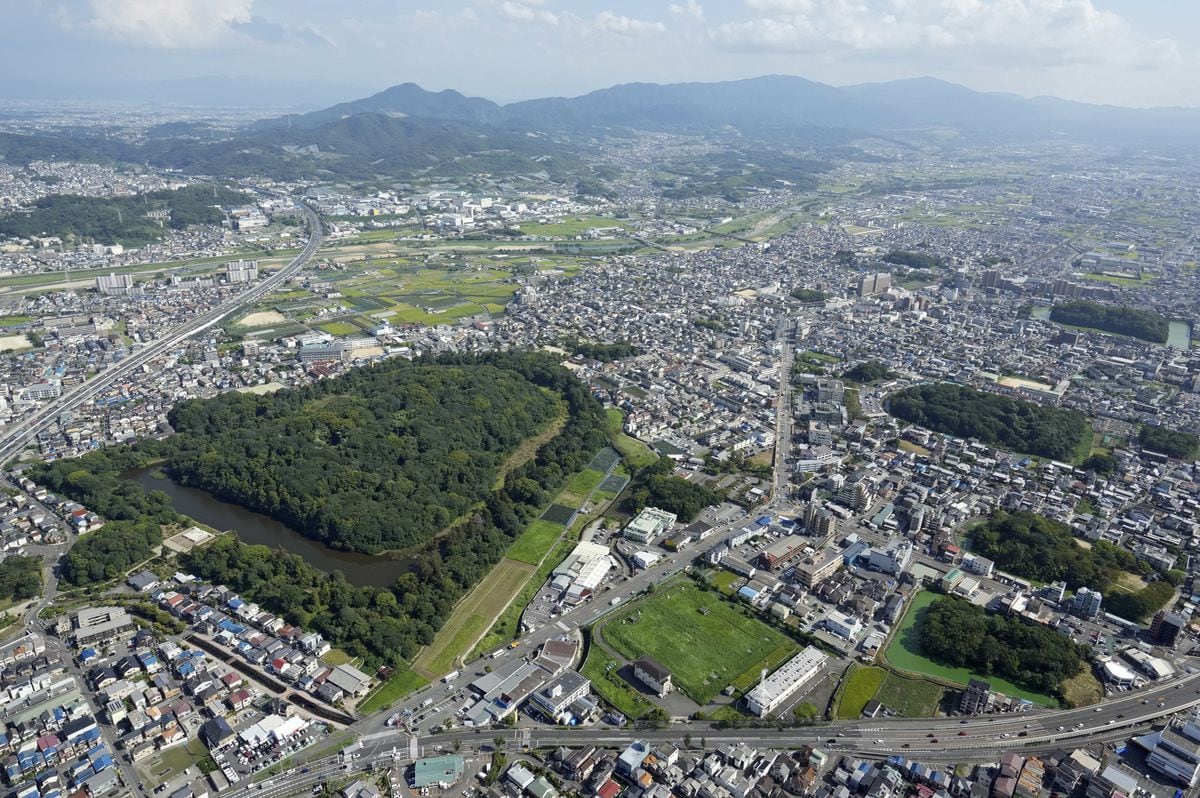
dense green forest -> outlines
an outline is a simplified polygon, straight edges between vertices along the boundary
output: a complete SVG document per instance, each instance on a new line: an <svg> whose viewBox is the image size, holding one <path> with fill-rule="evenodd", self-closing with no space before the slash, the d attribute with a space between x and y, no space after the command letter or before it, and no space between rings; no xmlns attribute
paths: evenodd
<svg viewBox="0 0 1200 798"><path fill-rule="evenodd" d="M1084 300L1056 305L1051 309L1050 321L1124 335L1159 344L1166 343L1169 335L1169 320L1155 313L1130 307L1111 306Z"/></svg>
<svg viewBox="0 0 1200 798"><path fill-rule="evenodd" d="M1113 591L1105 595L1103 602L1103 609L1108 612L1134 622L1145 623L1150 615L1160 609L1175 597L1175 588L1167 581L1160 580L1151 583L1137 591Z"/></svg>
<svg viewBox="0 0 1200 798"><path fill-rule="evenodd" d="M565 344L564 348L568 349L572 354L606 363L625 358L634 357L641 354L640 350L629 342L602 343L583 341L576 339L569 339Z"/></svg>
<svg viewBox="0 0 1200 798"><path fill-rule="evenodd" d="M1063 681L1078 674L1086 663L1088 649L1051 629L1032 625L1020 619L988 614L984 609L962 599L944 595L929 606L921 625L919 642L923 652L936 661L954 667L966 667L982 674L995 674L1035 691L1060 696Z"/></svg>
<svg viewBox="0 0 1200 798"><path fill-rule="evenodd" d="M182 520L171 504L169 497L162 491L146 491L136 482L119 479L123 472L144 466L156 457L162 447L158 441L145 441L135 448L111 447L90 452L79 458L36 463L25 473L35 482L53 492L68 496L108 520L151 520L161 523L175 523Z"/></svg>
<svg viewBox="0 0 1200 798"><path fill-rule="evenodd" d="M1065 524L1028 512L1007 513L998 510L988 519L970 531L970 547L972 551L992 559L998 568L1018 576L1042 582L1064 581L1072 591L1082 586L1105 592L1114 584L1120 571L1138 572L1140 566L1133 554L1106 541L1098 541L1090 548L1080 547Z"/></svg>
<svg viewBox="0 0 1200 798"><path fill-rule="evenodd" d="M681 522L691 522L706 507L720 503L724 499L723 495L704 486L672 475L676 464L670 458L662 457L653 464L640 470L631 484L627 500L631 510L636 512L649 505L676 514Z"/></svg>
<svg viewBox="0 0 1200 798"><path fill-rule="evenodd" d="M889 411L895 416L940 432L962 437L973 437L985 443L1013 450L1070 462L1085 434L1091 434L1087 418L1080 412L1049 407L948 383L914 386L894 394L888 401Z"/></svg>
<svg viewBox="0 0 1200 798"><path fill-rule="evenodd" d="M1140 445L1145 449L1163 454L1176 459L1195 460L1200 452L1200 438L1190 433L1172 430L1159 426L1144 426L1140 429L1138 439Z"/></svg>
<svg viewBox="0 0 1200 798"><path fill-rule="evenodd" d="M790 293L791 297L803 303L812 303L821 302L828 298L828 294L822 291L815 289L796 287Z"/></svg>
<svg viewBox="0 0 1200 798"><path fill-rule="evenodd" d="M484 355L447 355L415 361L388 361L290 394L331 400L317 409L312 418L278 430L290 438L279 444L316 462L325 462L326 451L341 446L348 460L334 463L333 475L301 470L306 478L326 480L341 497L337 506L352 517L329 519L356 529L362 508L351 500L354 489L376 484L380 474L346 470L352 462L374 468L369 460L353 461L349 457L408 445L399 440L384 440L362 452L344 445L359 438L339 418L366 421L374 416L355 402L347 402L346 389L380 387L397 392L373 396L379 405L392 408L392 422L414 425L410 433L437 447L450 465L427 462L431 473L418 475L425 490L415 492L418 499L437 493L437 482L447 473L462 475L459 445L472 436L477 443L495 421L478 418L506 391L544 403L553 417L565 402L568 416L562 430L528 460L508 471L500 488L486 490L461 522L436 537L426 538L412 554L414 569L389 588L351 587L339 573L326 574L305 564L299 557L226 538L181 558L184 565L203 577L232 585L247 597L294 621L317 629L340 646L371 664L407 659L431 639L465 591L482 579L558 490L608 442L607 418L589 390L548 354L492 353ZM95 488L122 470L157 456L194 458L194 451L179 448L204 444L204 430L194 430L178 441L179 435L161 442L147 441L132 449L114 449L52 466L65 494L82 501L84 488ZM452 406L464 400L451 387L476 384L489 395L465 392L469 408L459 423L473 425L474 432L454 431L448 444L434 442L435 429L421 413L441 418L433 397ZM198 403L186 403L187 424L212 423L210 441L225 444L223 422L255 422L259 416L243 417L241 403L218 400L207 410ZM377 496L359 495L356 501L390 514L399 530L413 509L399 493L377 492ZM133 497L120 500L120 506L155 506L136 483L128 483ZM275 423L296 398L290 398L279 406L263 405L264 424ZM499 407L489 414L534 427L533 418L502 413ZM390 374L427 374L428 383ZM104 498L90 493L95 510ZM348 411L334 416L333 405Z"/></svg>
<svg viewBox="0 0 1200 798"><path fill-rule="evenodd" d="M893 250L882 257L883 262L906 266L916 269L925 269L930 270L939 269L945 266L945 261L939 256L931 255L900 250Z"/></svg>
<svg viewBox="0 0 1200 798"><path fill-rule="evenodd" d="M61 566L61 577L65 582L75 585L88 585L118 578L135 565L149 559L163 540L161 526L152 520L135 521L110 521L98 530L79 539L66 555Z"/></svg>
<svg viewBox="0 0 1200 798"><path fill-rule="evenodd" d="M515 371L486 364L441 365L393 359L297 390L262 395L228 392L209 400L182 401L168 415L177 434L171 438L168 471L177 481L269 515L333 547L369 553L420 546L487 497L507 456L560 413L555 397Z"/></svg>
<svg viewBox="0 0 1200 798"><path fill-rule="evenodd" d="M12 212L0 218L0 234L25 238L42 235L69 238L91 239L104 244L120 243L135 246L159 240L165 233L158 223L144 216L148 211L164 209L170 212L168 227L178 230L193 224L220 224L225 216L219 206L241 205L251 201L247 194L211 185L195 185L180 189L150 192L137 197L119 198L106 198L69 195L51 195L38 199L31 212Z"/></svg>
<svg viewBox="0 0 1200 798"><path fill-rule="evenodd" d="M43 558L34 556L11 556L0 562L0 599L9 599L15 601L22 601L40 595L42 587L42 578Z"/></svg>
<svg viewBox="0 0 1200 798"><path fill-rule="evenodd" d="M878 360L871 360L859 364L843 373L843 377L849 380L860 383L868 383L893 377L894 373Z"/></svg>
<svg viewBox="0 0 1200 798"><path fill-rule="evenodd" d="M1102 476L1110 476L1116 473L1119 466L1119 462L1115 456L1103 452L1099 452L1088 457L1079 465L1084 471L1091 470Z"/></svg>

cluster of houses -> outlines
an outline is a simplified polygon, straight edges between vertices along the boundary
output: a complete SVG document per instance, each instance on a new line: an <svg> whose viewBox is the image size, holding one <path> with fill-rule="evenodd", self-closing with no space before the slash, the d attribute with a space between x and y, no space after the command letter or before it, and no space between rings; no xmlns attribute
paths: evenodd
<svg viewBox="0 0 1200 798"><path fill-rule="evenodd" d="M370 677L348 664L329 667L320 658L332 648L320 634L300 628L240 597L226 586L205 584L189 578L175 589L158 589L151 594L154 601L166 611L188 623L193 630L229 650L274 679L308 692L333 706L362 697L371 685Z"/></svg>
<svg viewBox="0 0 1200 798"><path fill-rule="evenodd" d="M93 798L114 792L120 784L112 754L103 740L98 723L76 681L60 658L47 653L45 642L39 635L28 635L0 649L0 712L4 725L0 735L0 759L3 763L3 778L19 798L55 798L78 795Z"/></svg>

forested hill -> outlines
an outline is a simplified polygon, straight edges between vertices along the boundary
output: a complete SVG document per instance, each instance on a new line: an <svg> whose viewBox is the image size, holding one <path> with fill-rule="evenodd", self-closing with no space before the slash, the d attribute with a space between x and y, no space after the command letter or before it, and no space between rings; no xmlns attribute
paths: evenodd
<svg viewBox="0 0 1200 798"><path fill-rule="evenodd" d="M447 355L410 362L396 359L303 389L260 398L230 393L206 402L184 402L172 415L181 433L168 439L99 451L31 469L33 478L114 518L144 515L163 522L178 521L161 492L144 493L137 484L118 480L120 471L163 456L178 478L187 473L238 501L277 501L279 508L312 515L314 526L295 525L309 535L325 524L331 542L365 551L416 542L412 569L389 588L349 586L342 574L320 572L295 555L225 537L182 558L182 567L203 578L226 584L292 622L321 632L329 641L371 665L404 660L431 641L458 599L480 581L573 474L583 469L608 439L605 413L586 387L548 354L494 353L483 355ZM513 463L498 489L492 481L502 460L542 425L554 421L565 404L567 414L560 432L521 463ZM469 508L462 523L439 535L439 524L453 515L449 502ZM275 494L250 489L254 479L269 481Z"/></svg>
<svg viewBox="0 0 1200 798"><path fill-rule="evenodd" d="M161 239L166 231L165 227L181 229L193 224L219 225L225 217L221 206L241 205L251 201L251 197L244 193L209 184L189 186L181 189L150 192L136 197L105 198L70 195L51 195L39 199L29 211L15 211L0 217L0 237L11 236L26 238L34 236L55 236L63 238L82 238L105 244L121 243L126 245L137 246ZM170 213L164 228L147 216L147 212L164 209Z"/></svg>
<svg viewBox="0 0 1200 798"><path fill-rule="evenodd" d="M482 363L450 365L392 360L301 389L258 396L230 391L207 401L193 400L179 404L168 416L177 433L170 441L169 472L182 483L263 512L330 546L364 552L408 548L424 543L487 496L507 455L559 415L560 401L517 372Z"/></svg>

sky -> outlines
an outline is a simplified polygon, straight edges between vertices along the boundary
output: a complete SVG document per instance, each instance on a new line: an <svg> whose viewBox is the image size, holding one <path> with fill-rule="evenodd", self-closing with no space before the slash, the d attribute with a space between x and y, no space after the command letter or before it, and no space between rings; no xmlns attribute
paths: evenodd
<svg viewBox="0 0 1200 798"><path fill-rule="evenodd" d="M311 86L314 105L342 93L345 100L409 80L434 91L449 88L503 102L552 95L572 96L619 83L729 80L767 74L789 74L838 85L930 75L977 89L1130 106L1200 106L1200 0L338 0L5 0L3 45L0 49L0 87L6 96L36 97L44 85L71 84L89 87L213 76L297 82Z"/></svg>

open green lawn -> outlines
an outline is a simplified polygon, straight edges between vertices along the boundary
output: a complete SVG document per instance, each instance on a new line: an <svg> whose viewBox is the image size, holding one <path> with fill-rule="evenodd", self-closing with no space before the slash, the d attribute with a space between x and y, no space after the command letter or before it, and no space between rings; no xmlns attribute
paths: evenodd
<svg viewBox="0 0 1200 798"><path fill-rule="evenodd" d="M409 668L398 668L389 680L384 683L365 699L358 707L359 712L365 715L384 709L403 697L427 684L428 680Z"/></svg>
<svg viewBox="0 0 1200 798"><path fill-rule="evenodd" d="M728 595L733 595L733 586L737 581L740 578L738 574L722 569L713 575L710 580L710 583L719 590Z"/></svg>
<svg viewBox="0 0 1200 798"><path fill-rule="evenodd" d="M512 545L506 554L507 558L537 566L564 530L562 526L540 519L536 519L530 523L522 534Z"/></svg>
<svg viewBox="0 0 1200 798"><path fill-rule="evenodd" d="M906 677L893 672L888 672L886 678L875 696L886 708L905 717L934 717L939 702L944 691L942 687L928 680Z"/></svg>
<svg viewBox="0 0 1200 798"><path fill-rule="evenodd" d="M586 497L597 487L604 478L606 474L589 468L582 471L574 477L568 485L568 490Z"/></svg>
<svg viewBox="0 0 1200 798"><path fill-rule="evenodd" d="M875 695L884 681L888 673L885 669L874 666L867 666L854 662L846 674L835 710L835 717L839 719L855 719L860 716L864 707Z"/></svg>
<svg viewBox="0 0 1200 798"><path fill-rule="evenodd" d="M761 668L775 666L799 649L793 641L750 615L744 608L726 603L718 593L702 590L689 580L679 580L662 587L651 595L633 604L603 624L603 636L609 644L630 660L649 654L672 672L679 687L698 704L705 705L728 685L746 681L747 675L751 686L757 679Z"/></svg>
<svg viewBox="0 0 1200 798"><path fill-rule="evenodd" d="M561 220L543 224L539 223L520 223L520 231L523 235L544 236L572 236L579 235L592 228L627 227L627 221L613 218L593 216L572 217Z"/></svg>
<svg viewBox="0 0 1200 798"><path fill-rule="evenodd" d="M590 679L596 692L620 712L632 719L638 719L652 708L652 704L632 687L618 674L620 663L593 641L581 672L586 678Z"/></svg>
<svg viewBox="0 0 1200 798"><path fill-rule="evenodd" d="M1002 678L973 672L965 668L951 668L937 663L922 654L919 642L920 625L927 609L939 596L931 591L921 591L914 596L901 622L885 652L886 661L899 670L929 676L957 686L965 686L971 677L989 681L994 689L1009 696L1018 696L1044 706L1057 708L1060 704L1055 698L1024 689Z"/></svg>
<svg viewBox="0 0 1200 798"><path fill-rule="evenodd" d="M316 325L319 329L332 335L340 336L353 334L361 331L358 326L345 321L333 321Z"/></svg>

